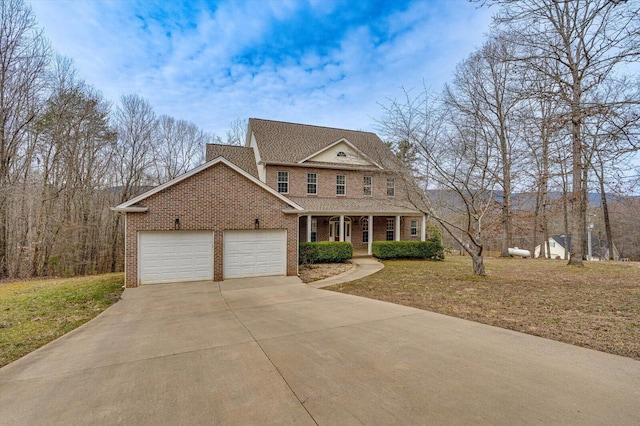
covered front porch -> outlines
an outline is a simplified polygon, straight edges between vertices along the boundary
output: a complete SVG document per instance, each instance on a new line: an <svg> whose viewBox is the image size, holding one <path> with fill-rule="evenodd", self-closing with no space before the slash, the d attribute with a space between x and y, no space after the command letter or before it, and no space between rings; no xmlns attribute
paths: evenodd
<svg viewBox="0 0 640 426"><path fill-rule="evenodd" d="M355 212L351 213L347 212L341 213L316 212L313 214L299 215L298 228L299 242L334 241L351 242L356 252L372 254L372 242L377 241L426 241L426 216L417 212L404 212L400 214Z"/></svg>

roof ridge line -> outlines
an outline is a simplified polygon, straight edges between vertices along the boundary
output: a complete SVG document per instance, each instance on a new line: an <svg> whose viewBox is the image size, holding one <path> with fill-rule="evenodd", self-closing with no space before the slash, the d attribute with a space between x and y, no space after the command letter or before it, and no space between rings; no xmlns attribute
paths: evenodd
<svg viewBox="0 0 640 426"><path fill-rule="evenodd" d="M373 132L369 131L359 130L348 129L335 127L323 126L311 124L299 123L294 122L277 120L265 119L254 117L250 117L249 120L255 120L266 121L276 123L290 124L309 127L314 127L319 128L345 131L361 133L365 133L372 134L377 136L377 134Z"/></svg>
<svg viewBox="0 0 640 426"><path fill-rule="evenodd" d="M212 143L206 143L206 145L221 146L229 147L248 148L253 148L242 145L228 144Z"/></svg>

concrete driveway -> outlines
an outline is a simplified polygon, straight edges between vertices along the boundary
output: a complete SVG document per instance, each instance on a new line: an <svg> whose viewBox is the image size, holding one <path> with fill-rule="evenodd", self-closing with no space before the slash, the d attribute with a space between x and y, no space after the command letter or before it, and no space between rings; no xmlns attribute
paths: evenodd
<svg viewBox="0 0 640 426"><path fill-rule="evenodd" d="M638 424L640 420L640 362L454 318L377 301L315 289L300 283L297 278L274 278L146 286L124 291L123 299L88 324L0 370L0 424L7 425L168 424L172 425L229 424L389 425L394 424Z"/></svg>

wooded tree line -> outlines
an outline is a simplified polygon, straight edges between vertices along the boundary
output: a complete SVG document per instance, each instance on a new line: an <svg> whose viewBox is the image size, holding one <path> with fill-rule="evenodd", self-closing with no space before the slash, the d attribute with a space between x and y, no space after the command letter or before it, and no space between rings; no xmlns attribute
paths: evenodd
<svg viewBox="0 0 640 426"><path fill-rule="evenodd" d="M220 137L205 133L192 123L167 116L157 116L149 103L138 95L124 95L115 106L103 98L101 93L80 78L69 59L56 55L37 23L31 9L21 0L0 0L0 278L98 273L123 270L123 218L108 209L150 188L166 181L203 162L205 142L222 142ZM240 143L243 122L233 122L226 143Z"/></svg>
<svg viewBox="0 0 640 426"><path fill-rule="evenodd" d="M588 192L599 192L603 202L597 216L602 218L607 241L615 241L613 229L618 225L618 235L633 233L638 243L639 224L612 223L609 205L611 194L638 194L638 152L640 148L640 7L638 0L488 0L478 2L480 7L495 7L492 30L484 44L458 65L452 80L440 94L427 89L405 91L405 98L387 103L379 123L382 134L394 144L399 157L411 172L406 177L430 192L415 203L447 230L451 236L474 259L474 273L484 275L483 252L499 226L501 255L508 255L508 247L514 247L514 231L521 242L527 234L527 249L541 244L542 256L550 251L546 243L552 233L572 234L571 264L581 265L586 256L587 227L595 211L588 204ZM513 201L515 192L533 194L531 202ZM640 256L640 247L628 247L628 256Z"/></svg>

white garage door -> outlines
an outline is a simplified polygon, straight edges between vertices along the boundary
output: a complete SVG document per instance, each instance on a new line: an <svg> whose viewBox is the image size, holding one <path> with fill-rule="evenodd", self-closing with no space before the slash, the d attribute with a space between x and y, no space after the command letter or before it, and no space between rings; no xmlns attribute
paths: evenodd
<svg viewBox="0 0 640 426"><path fill-rule="evenodd" d="M158 232L139 232L139 272L141 284L209 280L213 280L213 231L160 231Z"/></svg>
<svg viewBox="0 0 640 426"><path fill-rule="evenodd" d="M224 231L224 249L223 272L224 278L233 278L259 276L280 275L286 275L286 230L252 230L248 231Z"/></svg>

